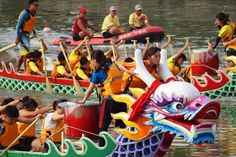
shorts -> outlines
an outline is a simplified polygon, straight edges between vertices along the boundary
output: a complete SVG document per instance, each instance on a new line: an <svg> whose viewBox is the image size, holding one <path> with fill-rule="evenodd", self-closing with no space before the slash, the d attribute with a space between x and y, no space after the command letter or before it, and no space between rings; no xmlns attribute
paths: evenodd
<svg viewBox="0 0 236 157"><path fill-rule="evenodd" d="M29 35L25 34L22 33L20 36L20 44L18 44L18 48L20 53L20 56L24 56L29 53L30 47L30 39Z"/></svg>
<svg viewBox="0 0 236 157"><path fill-rule="evenodd" d="M107 31L103 32L102 33L103 38L111 38L112 36L112 35L109 31L108 29Z"/></svg>
<svg viewBox="0 0 236 157"><path fill-rule="evenodd" d="M236 50L231 48L228 48L226 51L227 56L236 56Z"/></svg>
<svg viewBox="0 0 236 157"><path fill-rule="evenodd" d="M74 34L76 35L72 35L74 41L77 41L82 40L84 39L80 37L79 34L79 33Z"/></svg>

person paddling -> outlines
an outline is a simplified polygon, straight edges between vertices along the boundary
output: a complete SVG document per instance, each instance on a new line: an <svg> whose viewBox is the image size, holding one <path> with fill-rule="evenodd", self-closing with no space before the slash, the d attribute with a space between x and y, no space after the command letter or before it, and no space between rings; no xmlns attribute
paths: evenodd
<svg viewBox="0 0 236 157"><path fill-rule="evenodd" d="M72 34L73 40L77 41L80 40L84 39L85 36L89 36L89 37L93 36L93 33L88 30L88 28L92 28L91 29L96 32L98 31L90 25L85 17L86 17L87 14L87 10L84 8L80 8L79 15L75 21L74 22Z"/></svg>
<svg viewBox="0 0 236 157"><path fill-rule="evenodd" d="M103 37L105 38L109 38L113 36L121 34L125 32L123 28L120 27L120 23L117 15L117 8L115 6L111 6L109 10L110 10L110 12L104 19L102 26L102 32L101 32Z"/></svg>
<svg viewBox="0 0 236 157"><path fill-rule="evenodd" d="M150 26L148 22L148 19L146 15L142 13L142 6L139 4L138 3L135 7L135 12L130 15L129 18L130 31L131 31L143 28L147 26Z"/></svg>
<svg viewBox="0 0 236 157"><path fill-rule="evenodd" d="M21 12L19 16L18 22L16 26L16 35L15 44L18 45L19 50L20 54L20 58L19 58L17 63L16 70L18 72L22 63L24 62L25 55L29 52L30 48L30 37L29 37L32 32L35 34L36 34L35 30L34 29L36 22L36 13L38 9L39 5L39 4L38 0L29 0L28 5L29 3L29 7Z"/></svg>
<svg viewBox="0 0 236 157"><path fill-rule="evenodd" d="M215 48L217 47L219 42L222 41L226 46L225 48L227 56L231 56L232 55L236 56L236 43L232 42L233 43L227 43L226 45L226 42L230 41L233 37L235 28L235 24L231 21L230 22L228 14L222 13L223 12L219 13L218 13L216 17L215 24L219 29L219 33L214 46L213 45L213 49L217 49Z"/></svg>

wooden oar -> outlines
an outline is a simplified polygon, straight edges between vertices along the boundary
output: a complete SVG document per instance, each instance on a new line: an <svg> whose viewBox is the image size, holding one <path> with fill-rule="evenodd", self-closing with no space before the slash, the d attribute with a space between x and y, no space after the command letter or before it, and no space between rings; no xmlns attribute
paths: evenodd
<svg viewBox="0 0 236 157"><path fill-rule="evenodd" d="M190 43L188 46L189 57L189 61L191 61L191 52ZM188 41L189 43L189 39L191 38L187 37L185 38L187 43Z"/></svg>
<svg viewBox="0 0 236 157"><path fill-rule="evenodd" d="M82 95L81 87L80 86L78 82L75 77L76 76L73 76L72 70L66 55L65 51L61 42L59 43L60 45L60 47L62 51L64 56L69 69L72 76L75 89L78 95Z"/></svg>
<svg viewBox="0 0 236 157"><path fill-rule="evenodd" d="M117 58L116 53L116 49L114 45L114 43L111 39L111 47L113 55L114 60L116 61L116 56Z"/></svg>
<svg viewBox="0 0 236 157"><path fill-rule="evenodd" d="M87 35L84 40L85 40L87 52L88 52L88 56L87 59L90 60L91 60L91 54L90 50L88 46L89 38Z"/></svg>
<svg viewBox="0 0 236 157"><path fill-rule="evenodd" d="M45 71L46 85L46 92L51 94L53 90L52 91L52 87L47 76L47 71L45 59L45 54L43 46L44 48L43 43L43 41L42 40L40 41L42 52L42 56L44 69Z"/></svg>
<svg viewBox="0 0 236 157"><path fill-rule="evenodd" d="M12 48L16 46L18 46L14 43L11 44L0 49L0 53ZM33 36L29 39L32 39L36 36Z"/></svg>
<svg viewBox="0 0 236 157"><path fill-rule="evenodd" d="M123 39L122 41L124 48L124 52L127 59L128 57L128 55L125 42Z"/></svg>
<svg viewBox="0 0 236 157"><path fill-rule="evenodd" d="M0 49L0 53L7 50L12 48L16 46L16 44L14 43L12 44L11 44Z"/></svg>
<svg viewBox="0 0 236 157"><path fill-rule="evenodd" d="M10 149L16 141L20 139L25 133L26 132L35 124L40 117L42 115L38 115L34 121L19 135L18 136L12 143L8 145L8 147L1 152L0 157L4 155L4 153Z"/></svg>
<svg viewBox="0 0 236 157"><path fill-rule="evenodd" d="M138 40L131 40L133 43L135 50L137 47L137 43L136 45L137 41Z"/></svg>

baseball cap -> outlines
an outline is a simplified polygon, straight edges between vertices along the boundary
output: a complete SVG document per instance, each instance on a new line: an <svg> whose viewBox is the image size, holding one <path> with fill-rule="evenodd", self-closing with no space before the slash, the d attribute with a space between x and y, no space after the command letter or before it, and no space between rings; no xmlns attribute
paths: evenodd
<svg viewBox="0 0 236 157"><path fill-rule="evenodd" d="M142 6L140 4L136 4L138 5L135 5L135 10L137 11L138 10L142 10Z"/></svg>
<svg viewBox="0 0 236 157"><path fill-rule="evenodd" d="M115 6L111 6L109 9L110 11L117 10L117 7Z"/></svg>
<svg viewBox="0 0 236 157"><path fill-rule="evenodd" d="M86 13L88 11L84 8L80 8L79 12L82 13Z"/></svg>

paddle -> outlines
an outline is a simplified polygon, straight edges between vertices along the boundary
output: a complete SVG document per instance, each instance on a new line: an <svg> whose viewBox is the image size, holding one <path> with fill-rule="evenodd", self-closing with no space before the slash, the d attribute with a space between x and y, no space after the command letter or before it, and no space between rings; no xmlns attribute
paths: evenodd
<svg viewBox="0 0 236 157"><path fill-rule="evenodd" d="M124 48L124 50L126 58L128 58L128 55L125 42L126 41L122 40Z"/></svg>
<svg viewBox="0 0 236 157"><path fill-rule="evenodd" d="M75 76L73 76L71 67L67 58L65 51L61 42L59 42L61 50L62 50L64 56L69 69L72 76L75 89L78 95L82 95L81 87L80 86L78 82L75 78Z"/></svg>
<svg viewBox="0 0 236 157"><path fill-rule="evenodd" d="M136 45L137 41L138 40L131 40L133 43L135 50L137 47L137 43Z"/></svg>
<svg viewBox="0 0 236 157"><path fill-rule="evenodd" d="M19 135L18 136L9 146L8 144L8 147L3 150L0 155L0 157L3 156L6 151L8 151L8 149L10 149L16 141L20 139L25 133L27 131L35 124L40 117L42 115L38 115L34 121Z"/></svg>
<svg viewBox="0 0 236 157"><path fill-rule="evenodd" d="M110 43L111 41L111 47L113 55L114 60L116 61L117 57L116 54L116 50L114 44L114 43L111 39Z"/></svg>
<svg viewBox="0 0 236 157"><path fill-rule="evenodd" d="M87 35L85 38L84 37L86 47L88 54L88 55L87 59L90 60L91 60L91 54L90 50L88 46L89 38Z"/></svg>
<svg viewBox="0 0 236 157"><path fill-rule="evenodd" d="M105 56L106 56L110 53L112 52L112 48L110 48L106 53L105 51ZM116 46L115 44L115 48L119 47L123 42L123 40L121 40Z"/></svg>
<svg viewBox="0 0 236 157"><path fill-rule="evenodd" d="M0 53L12 48L16 46L18 46L14 43L11 44L0 49ZM33 36L29 39L32 39L36 36Z"/></svg>
<svg viewBox="0 0 236 157"><path fill-rule="evenodd" d="M45 54L44 50L43 41L42 40L40 41L42 52L42 56L44 69L45 71L46 85L46 92L50 94L52 93L52 87L47 76L47 71L45 59Z"/></svg>

